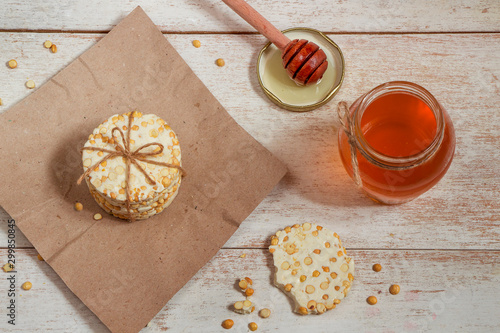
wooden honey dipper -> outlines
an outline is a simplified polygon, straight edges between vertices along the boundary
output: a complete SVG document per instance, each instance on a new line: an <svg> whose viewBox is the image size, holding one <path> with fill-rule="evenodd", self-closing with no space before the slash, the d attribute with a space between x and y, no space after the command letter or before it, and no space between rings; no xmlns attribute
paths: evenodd
<svg viewBox="0 0 500 333"><path fill-rule="evenodd" d="M253 8L243 0L221 0L240 16L274 44L282 53L283 66L286 70L289 77L300 85L310 85L318 82L322 77L328 66L327 58L325 52L318 47L315 43L302 39L291 40L269 22Z"/></svg>

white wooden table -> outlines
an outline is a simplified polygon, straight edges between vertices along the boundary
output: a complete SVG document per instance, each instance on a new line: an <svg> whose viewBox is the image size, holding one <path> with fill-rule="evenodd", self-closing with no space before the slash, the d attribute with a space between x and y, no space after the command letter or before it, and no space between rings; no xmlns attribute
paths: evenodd
<svg viewBox="0 0 500 333"><path fill-rule="evenodd" d="M342 48L346 62L346 77L340 93L328 104L310 113L293 113L278 108L267 99L258 84L255 69L258 52L267 41L218 0L108 0L80 0L65 2L50 0L1 0L0 20L0 113L31 93L23 84L29 77L40 86L96 42L137 5L141 5L195 72L239 124L287 165L289 173L241 226L224 247L159 313L144 332L218 332L223 319L232 318L235 322L232 332L246 332L248 323L255 320L259 325L259 332L418 332L500 332L500 2L496 0L431 1L377 0L283 0L279 1L249 0L251 4L280 29L301 26L311 27L325 32ZM457 146L454 162L444 179L433 189L413 202L398 206L384 206L373 203L357 190L343 169L337 151L335 106L341 99L350 102L377 85L390 80L411 80L429 89L449 112L456 128ZM349 297L336 309L322 316L300 316L293 314L287 297L271 284L271 258L267 250L269 236L284 226L312 220L337 232L356 262L356 279ZM75 297L47 264L37 260L37 252L17 229L17 288L27 279L33 283L32 290L19 292L16 326L8 325L6 313L8 283L3 276L0 280L0 331L33 332L107 332L106 327ZM235 278L249 275L256 283L255 303L273 310L270 319L260 319L256 313L245 316L230 312L229 305L242 297L234 288ZM0 209L0 263L6 262L8 214ZM41 45L46 39L58 44L58 53L52 54ZM388 288L393 282L402 286L398 296L389 295ZM3 64L14 57L19 67L12 71ZM380 302L374 306L367 305L365 299L375 294ZM380 274L370 270L373 263L383 264ZM227 64L220 69L214 62L220 56ZM201 40L202 48L193 48L191 41Z"/></svg>

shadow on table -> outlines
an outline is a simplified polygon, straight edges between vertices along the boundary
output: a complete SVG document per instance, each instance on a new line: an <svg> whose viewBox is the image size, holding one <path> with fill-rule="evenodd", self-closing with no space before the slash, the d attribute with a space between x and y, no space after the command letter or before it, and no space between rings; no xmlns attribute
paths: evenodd
<svg viewBox="0 0 500 333"><path fill-rule="evenodd" d="M256 66L260 48L255 48L251 58L251 63L256 65L248 67L248 77L252 88L260 98L266 102L270 110L276 114L276 123L269 126L275 147L283 147L278 150L274 149L273 153L285 163L287 164L288 172L278 186L283 186L285 191L296 192L306 200L332 207L357 207L372 206L376 204L358 189L347 174L344 168L338 152L338 130L340 125L337 119L337 104L339 99L335 97L332 101L315 110L303 113L290 111L280 108L270 101L264 93L259 84L256 72ZM293 122L293 130L283 122L288 119ZM290 131L294 131L296 135L290 135Z"/></svg>

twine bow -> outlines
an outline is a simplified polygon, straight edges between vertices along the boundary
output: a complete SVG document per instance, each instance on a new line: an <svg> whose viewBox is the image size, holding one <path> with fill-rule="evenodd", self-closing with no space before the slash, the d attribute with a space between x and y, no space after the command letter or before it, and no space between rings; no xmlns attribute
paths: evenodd
<svg viewBox="0 0 500 333"><path fill-rule="evenodd" d="M98 147L84 147L79 150L82 150L100 151L108 154L85 171L77 181L78 185L97 167L103 162L109 159L119 157L124 157L126 161L126 186L125 191L127 215L130 222L135 220L131 214L130 203L131 198L129 190L129 183L131 171L131 164L134 164L143 174L150 185L154 185L155 181L150 177L146 171L137 161L148 162L146 163L177 169L181 173L181 177L186 175L185 170L180 166L168 163L160 162L148 159L148 157L157 155L163 153L164 147L161 143L155 142L146 144L132 151L130 149L130 134L133 118L130 113L126 135L117 127L113 127L111 134L115 144L115 151ZM140 152L144 149L151 146L156 146L161 149L157 151L149 152ZM122 145L118 142L120 141L114 136L116 132L120 133Z"/></svg>
<svg viewBox="0 0 500 333"><path fill-rule="evenodd" d="M337 111L339 120L348 139L348 142L350 146L351 158L351 163L353 171L353 176L355 184L359 187L363 186L361 180L359 173L359 168L357 156L357 144L356 139L354 133L355 133L354 122L352 121L347 103L344 101L338 102L338 107ZM343 120L346 119L346 121Z"/></svg>

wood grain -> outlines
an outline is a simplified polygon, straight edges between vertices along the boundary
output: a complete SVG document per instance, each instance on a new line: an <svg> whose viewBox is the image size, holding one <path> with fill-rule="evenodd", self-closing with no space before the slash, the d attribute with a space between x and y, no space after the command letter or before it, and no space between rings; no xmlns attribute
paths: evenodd
<svg viewBox="0 0 500 333"><path fill-rule="evenodd" d="M288 298L271 283L272 265L270 253L263 250L222 250L174 296L143 332L221 332L220 323L227 318L232 318L235 323L234 332L247 332L247 324L252 321L258 322L260 332L330 332L334 331L353 332L403 332L426 331L494 332L500 326L498 285L500 281L500 251L379 251L359 250L348 253L355 259L356 272L354 284L348 297L335 309L323 315L305 317L293 314ZM18 311L16 326L8 331L17 332L51 331L60 332L108 332L99 321L69 290L46 263L37 260L35 249L17 251L17 286L28 280L34 284L30 291L21 291L17 298ZM253 279L255 288L253 300L258 310L264 307L271 309L272 313L268 319L259 318L256 312L249 315L240 315L230 311L230 305L244 298L235 286L236 279L247 275ZM7 281L2 279L0 290L3 317ZM387 288L394 283L400 285L402 291L397 295L390 295ZM379 300L375 306L368 305L365 299L374 294ZM384 266L381 272L375 273L370 268L375 262ZM5 258L6 250L0 250L0 258ZM238 257L245 252L246 258Z"/></svg>
<svg viewBox="0 0 500 333"><path fill-rule="evenodd" d="M338 232L349 248L436 249L498 249L500 217L499 189L500 169L500 127L500 64L494 55L500 53L500 34L378 35L331 35L343 50L346 61L346 78L339 94L328 104L317 110L307 113L288 112L278 108L268 100L259 87L255 73L255 65L260 48L265 44L265 39L257 35L184 35L165 35L194 71L242 127L288 165L289 172L281 182L240 227L225 246L231 248L265 248L269 236L284 226L305 221L315 221ZM395 79L412 81L429 89L447 109L454 123L457 136L457 149L454 161L447 175L435 188L413 202L398 206L384 206L373 203L357 190L344 171L338 156L336 135L338 126L335 114L336 103L341 100L352 102L363 93L381 83ZM5 105L0 107L0 113L32 92L24 87L25 78L34 78L38 87L101 38L102 34L64 34L0 33L3 59L17 58L19 65L14 71L0 65L0 95ZM58 45L59 52L53 55L41 45L48 38ZM6 246L6 223L0 223L0 246ZM226 60L226 67L217 67L214 63L219 56ZM193 39L199 39L203 46L198 49L190 45ZM26 240L18 236L18 246L31 246ZM223 175L214 172L213 179L223 179ZM9 216L0 211L1 222Z"/></svg>
<svg viewBox="0 0 500 333"><path fill-rule="evenodd" d="M222 0L223 2L261 34L274 44L283 52L286 46L290 43L290 39L287 37L271 23L257 11L252 7L244 0Z"/></svg>
<svg viewBox="0 0 500 333"><path fill-rule="evenodd" d="M425 331L448 332L495 332L500 328L500 245L500 79L500 28L500 4L497 0L425 1L383 0L247 1L279 29L304 26L331 33L330 37L342 48L346 63L346 75L341 92L328 104L310 113L295 113L282 110L269 101L259 87L255 72L258 52L267 41L219 0L140 1L136 0L82 1L68 2L3 0L0 15L0 83L1 113L34 91L24 87L26 80L33 79L39 87L91 46L139 4L199 77L239 124L288 166L290 172L247 219L214 258L176 294L143 332L221 332L220 323L228 317L235 321L234 332L247 332L250 320L258 323L260 332L406 332ZM408 80L426 87L448 110L455 125L457 140L455 159L448 173L436 187L415 201L399 206L384 206L373 203L357 190L342 168L337 151L336 104L343 99L350 103L369 89L389 80ZM271 257L266 249L270 235L287 225L313 220L338 232L356 263L356 279L350 295L337 309L322 316L301 317L292 313L289 299L273 285ZM0 331L19 332L108 332L103 324L78 300L49 266L36 258L37 252L18 229L16 233L17 322L15 327L6 326L7 279L0 279ZM256 313L245 316L232 313L229 305L243 298L235 287L236 278L251 276L256 284L254 301L258 308L268 307L273 311L270 319L260 319ZM7 256L8 214L0 208L0 262L5 264ZM55 55L41 46L46 39L56 43L59 51ZM393 282L401 285L401 294L390 296L387 289ZM18 61L19 67L12 71L4 65L12 57ZM379 297L377 306L369 306L365 300L370 294ZM20 291L20 285L29 279L34 285L30 291ZM380 274L370 270L373 263L383 264ZM215 65L216 58L224 58L227 65L221 68ZM224 175L213 171L212 178L223 181ZM191 41L201 40L201 49L193 48ZM21 143L18 137L0 145Z"/></svg>
<svg viewBox="0 0 500 333"><path fill-rule="evenodd" d="M285 0L281 1L249 0L249 3L279 29L305 26L328 32L397 32L452 32L499 31L500 3L496 0L431 1L377 0L373 1L355 0L323 0L311 1ZM211 32L252 32L256 31L221 2L216 0L181 0L171 1L153 0L149 1L127 0L110 0L105 2L97 0L61 2L40 0L25 1L13 0L3 0L0 15L0 29L9 30L94 31L108 31L139 4L163 32L194 32L198 31Z"/></svg>

